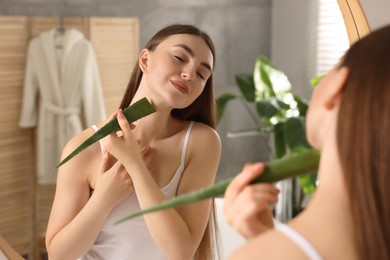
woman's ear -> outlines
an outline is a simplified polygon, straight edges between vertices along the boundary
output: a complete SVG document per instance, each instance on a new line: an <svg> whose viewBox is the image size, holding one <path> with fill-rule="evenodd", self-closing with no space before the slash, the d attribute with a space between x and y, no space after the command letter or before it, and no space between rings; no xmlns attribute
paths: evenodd
<svg viewBox="0 0 390 260"><path fill-rule="evenodd" d="M349 73L349 69L344 66L337 69L334 74L331 82L328 87L328 93L326 98L325 105L327 109L332 109L334 106L339 100L341 96L341 94L347 81Z"/></svg>
<svg viewBox="0 0 390 260"><path fill-rule="evenodd" d="M143 49L140 54L139 57L139 61L138 59L139 66L143 73L145 73L147 70L148 66L149 50L147 49Z"/></svg>

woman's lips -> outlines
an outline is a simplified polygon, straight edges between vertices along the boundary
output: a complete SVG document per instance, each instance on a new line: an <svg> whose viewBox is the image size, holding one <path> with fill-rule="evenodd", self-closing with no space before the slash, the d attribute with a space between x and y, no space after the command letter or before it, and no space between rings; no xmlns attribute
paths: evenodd
<svg viewBox="0 0 390 260"><path fill-rule="evenodd" d="M175 88L179 90L180 92L184 94L188 94L189 92L189 90L187 86L178 81L175 81L171 80L171 82Z"/></svg>

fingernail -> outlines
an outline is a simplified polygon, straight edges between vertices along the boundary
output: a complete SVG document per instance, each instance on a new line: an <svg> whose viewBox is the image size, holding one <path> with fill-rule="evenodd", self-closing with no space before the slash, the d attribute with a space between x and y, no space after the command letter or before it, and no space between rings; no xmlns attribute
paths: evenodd
<svg viewBox="0 0 390 260"><path fill-rule="evenodd" d="M122 119L124 119L124 115L121 109L118 113L118 117Z"/></svg>

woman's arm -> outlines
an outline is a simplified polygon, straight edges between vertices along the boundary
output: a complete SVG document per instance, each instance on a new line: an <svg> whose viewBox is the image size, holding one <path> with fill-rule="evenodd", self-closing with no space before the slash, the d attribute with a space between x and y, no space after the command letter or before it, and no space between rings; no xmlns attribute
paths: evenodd
<svg viewBox="0 0 390 260"><path fill-rule="evenodd" d="M144 215L145 221L154 240L167 257L169 259L191 259L198 247L205 230L210 213L211 201L209 200L187 205L174 209L170 209ZM206 125L200 124L195 124L192 130L187 155L186 168L182 176L178 192L179 195L185 193L207 186L211 185L214 181L219 162L221 146L219 137L215 131ZM117 159L121 161L131 175L135 189L141 208L145 208L156 205L166 199L158 186L142 162L139 152L136 148L136 141L131 131L127 122L118 113L118 120L124 135L122 138L115 138L115 136L107 140L106 147Z"/></svg>
<svg viewBox="0 0 390 260"><path fill-rule="evenodd" d="M57 180L56 192L51 212L46 235L46 245L50 259L75 259L86 253L96 239L108 215L114 206L127 196L133 191L131 179L124 167L117 163L109 169L108 160L108 156L106 153L102 159L100 150L93 152L93 149L101 149L97 146L87 149L71 160L59 168ZM72 151L81 143L78 136L67 143L62 155L66 155ZM95 190L90 197L89 172L97 172ZM94 169L91 165L96 165Z"/></svg>

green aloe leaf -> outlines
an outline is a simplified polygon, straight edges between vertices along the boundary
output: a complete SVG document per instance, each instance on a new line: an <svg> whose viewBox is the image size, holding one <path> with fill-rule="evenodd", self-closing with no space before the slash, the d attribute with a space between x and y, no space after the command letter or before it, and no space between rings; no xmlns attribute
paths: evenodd
<svg viewBox="0 0 390 260"><path fill-rule="evenodd" d="M89 146L103 138L108 135L120 129L119 123L118 123L116 117L106 124L90 137L86 140L77 148L57 165L57 168L64 164ZM145 97L141 99L125 109L123 112L129 123L131 123L156 111L156 110Z"/></svg>
<svg viewBox="0 0 390 260"><path fill-rule="evenodd" d="M285 179L316 172L318 168L320 156L319 151L312 149L303 149L298 152L289 155L289 156L276 160L270 162L266 164L266 168L264 172L251 183L268 182L276 182ZM234 177L230 177L217 183L214 185L167 200L153 207L138 211L135 212L115 222L117 224L137 216L144 214L179 206L218 196L223 195L227 187Z"/></svg>

